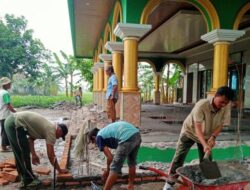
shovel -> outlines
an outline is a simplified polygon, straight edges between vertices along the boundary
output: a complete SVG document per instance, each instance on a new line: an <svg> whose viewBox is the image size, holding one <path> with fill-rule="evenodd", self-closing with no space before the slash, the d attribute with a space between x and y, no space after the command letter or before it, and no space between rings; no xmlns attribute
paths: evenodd
<svg viewBox="0 0 250 190"><path fill-rule="evenodd" d="M204 156L203 161L199 164L200 170L201 168L202 173L206 179L215 179L221 177L221 174L218 166L216 162L214 161L210 161L209 158L210 153L208 152L206 152Z"/></svg>

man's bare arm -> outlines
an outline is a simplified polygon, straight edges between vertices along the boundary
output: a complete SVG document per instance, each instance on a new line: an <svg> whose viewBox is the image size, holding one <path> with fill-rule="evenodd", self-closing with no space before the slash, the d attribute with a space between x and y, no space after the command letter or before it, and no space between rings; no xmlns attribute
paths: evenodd
<svg viewBox="0 0 250 190"><path fill-rule="evenodd" d="M61 169L56 158L54 150L54 146L50 144L46 144L47 148L47 154L50 162L52 166L54 166L59 173L66 173L69 171L66 169Z"/></svg>
<svg viewBox="0 0 250 190"><path fill-rule="evenodd" d="M211 151L211 149L209 145L207 143L204 137L204 135L202 131L202 124L200 123L195 123L195 131L198 138L200 142L203 146L204 150L204 152Z"/></svg>
<svg viewBox="0 0 250 190"><path fill-rule="evenodd" d="M35 151L34 144L35 139L31 138L33 137L28 137L29 147L31 152L32 158L32 164L36 165L39 164L40 164L40 160Z"/></svg>

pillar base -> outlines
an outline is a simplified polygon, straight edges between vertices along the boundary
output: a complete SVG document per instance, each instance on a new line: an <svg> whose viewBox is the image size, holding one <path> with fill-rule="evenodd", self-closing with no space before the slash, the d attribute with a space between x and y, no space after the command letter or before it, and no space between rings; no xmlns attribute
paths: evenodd
<svg viewBox="0 0 250 190"><path fill-rule="evenodd" d="M160 105L160 91L154 91L154 98L153 103L156 105Z"/></svg>
<svg viewBox="0 0 250 190"><path fill-rule="evenodd" d="M123 86L122 91L129 92L138 92L139 88L138 87L134 88L127 87L124 87Z"/></svg>
<svg viewBox="0 0 250 190"><path fill-rule="evenodd" d="M120 119L128 122L131 123L137 127L140 127L141 121L141 100L141 96L140 92L121 92L120 97Z"/></svg>
<svg viewBox="0 0 250 190"><path fill-rule="evenodd" d="M103 91L102 94L102 110L105 111L106 111L106 106L107 108L106 104L107 105L106 95L106 91Z"/></svg>
<svg viewBox="0 0 250 190"><path fill-rule="evenodd" d="M210 91L206 92L207 96L207 98L213 98L216 92L216 89L212 88Z"/></svg>
<svg viewBox="0 0 250 190"><path fill-rule="evenodd" d="M118 101L117 101L115 106L116 108L116 118L119 119L121 118L120 115L121 100L122 92L119 92L119 96Z"/></svg>
<svg viewBox="0 0 250 190"><path fill-rule="evenodd" d="M102 106L102 91L98 91L97 94L97 105L100 109Z"/></svg>

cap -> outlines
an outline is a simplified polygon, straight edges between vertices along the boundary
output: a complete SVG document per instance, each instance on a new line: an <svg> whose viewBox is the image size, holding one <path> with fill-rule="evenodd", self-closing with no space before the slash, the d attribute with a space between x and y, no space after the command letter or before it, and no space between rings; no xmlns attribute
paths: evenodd
<svg viewBox="0 0 250 190"><path fill-rule="evenodd" d="M11 83L11 80L7 77L2 77L0 80L0 84L1 86Z"/></svg>
<svg viewBox="0 0 250 190"><path fill-rule="evenodd" d="M68 129L66 125L62 123L60 123L57 125L61 128L62 132L62 139L65 140L65 136L67 135L68 131Z"/></svg>

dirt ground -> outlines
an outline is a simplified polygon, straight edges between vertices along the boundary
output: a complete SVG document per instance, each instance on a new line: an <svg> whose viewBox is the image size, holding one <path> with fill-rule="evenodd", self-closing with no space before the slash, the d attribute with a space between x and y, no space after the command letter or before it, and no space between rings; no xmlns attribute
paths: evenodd
<svg viewBox="0 0 250 190"><path fill-rule="evenodd" d="M83 121L86 117L90 117L94 118L98 120L98 125L104 126L108 123L102 113L97 114L88 110L92 110L90 107L76 108L72 105L71 107L50 109L39 109L21 108L16 111L30 111L39 113L44 116L49 120L53 122L63 122L69 125L71 133L77 133ZM48 157L47 159L45 140L35 140L35 149L40 159L40 166L32 166L34 171L38 167L45 167L51 170L50 176L45 176L37 174L40 180L44 179L53 178L53 168L49 162ZM106 165L101 162L106 162L103 154L99 152L96 148L92 146L90 153L91 161L94 165L91 170L91 175L101 175L102 171L102 167L98 167L100 164L101 166ZM74 177L79 177L84 176L90 174L86 172L86 165L78 160L74 158L72 151L74 144L73 142L71 149L70 170ZM140 185L136 185L135 190L139 190L162 189L165 183L160 182L156 183L151 183ZM64 141L58 139L55 145L55 151L56 155L59 160L62 154L64 146ZM5 186L0 186L0 190L19 189L20 183L11 183ZM0 162L9 159L14 159L13 152L3 153L0 152ZM126 189L126 185L117 184L113 189ZM76 189L91 189L88 187L83 188L73 188ZM127 168L124 166L124 171L126 172ZM96 157L98 158L98 162L96 164Z"/></svg>
<svg viewBox="0 0 250 190"><path fill-rule="evenodd" d="M18 109L18 111L23 111L27 110L39 113L44 116L49 120L53 122L64 122L70 126L69 130L72 135L76 136L85 119L90 118L96 120L97 127L103 127L109 123L104 112L97 107L89 106L85 106L81 108L78 108L73 105L64 105L66 106L55 107L52 109L39 109L27 107L26 108ZM151 106L146 109L142 108L142 126L140 130L142 135L143 142L143 146L163 148L170 147L175 147L179 134L181 124L174 123L170 125L165 122L152 119L148 116L160 114L159 113L150 112ZM90 152L90 160L93 164L90 175L101 175L102 169L106 163L104 155L98 151L95 147L92 146ZM74 157L74 156L71 150L70 170L74 177L78 177L85 176L90 174L86 169L86 165ZM40 159L40 166L49 168L53 171L46 154L46 148L44 140L35 140L35 148ZM160 190L164 187L164 182L158 182L156 183L149 183L136 185L135 190ZM216 146L223 147L231 145L235 145L234 137L227 134L222 134L225 141L220 141ZM55 146L56 155L60 160L64 146L64 140L58 139ZM147 162L149 163L142 163L147 166L152 166L167 171L169 166L167 163ZM14 183L6 186L0 186L0 190L18 189L19 183ZM0 162L6 159L13 158L13 154L11 153L0 153ZM176 111L172 111L173 108L165 108L169 110L168 119L176 115ZM126 185L118 185L113 188L115 190L126 189ZM51 172L50 177L39 175L39 179L53 178L53 172ZM184 114L178 113L178 118L183 119L187 113L184 109ZM127 173L127 168L123 167L123 173ZM73 188L76 189L91 189L86 187L84 188ZM138 173L142 173L146 171L137 170ZM191 162L194 164L199 161L195 160ZM74 146L74 140L71 149L72 150ZM248 141L243 142L249 145ZM248 139L249 135L244 138ZM33 169L37 168L33 165ZM165 112L161 114L167 114Z"/></svg>

